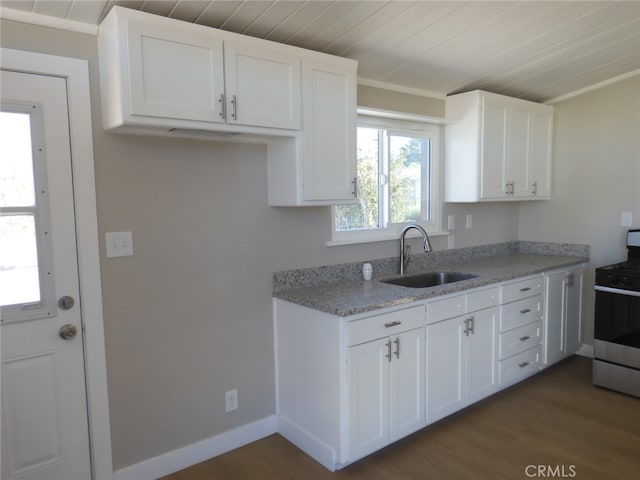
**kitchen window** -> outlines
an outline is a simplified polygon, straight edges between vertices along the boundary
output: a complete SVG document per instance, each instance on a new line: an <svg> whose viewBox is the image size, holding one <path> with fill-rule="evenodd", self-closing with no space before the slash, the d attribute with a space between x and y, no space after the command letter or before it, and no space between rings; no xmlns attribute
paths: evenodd
<svg viewBox="0 0 640 480"><path fill-rule="evenodd" d="M360 115L358 119L357 138L357 203L353 205L342 205L333 207L332 241L327 244L364 243L398 238L403 227L410 222L419 224L432 234L440 232L441 205L440 188L440 145L441 128L438 124L392 118Z"/></svg>

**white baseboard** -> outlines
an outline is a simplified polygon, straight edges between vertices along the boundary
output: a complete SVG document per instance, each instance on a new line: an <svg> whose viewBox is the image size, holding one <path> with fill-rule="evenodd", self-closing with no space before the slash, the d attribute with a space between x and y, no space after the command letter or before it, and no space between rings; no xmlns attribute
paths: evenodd
<svg viewBox="0 0 640 480"><path fill-rule="evenodd" d="M575 354L591 358L594 356L593 345L583 344L581 346Z"/></svg>
<svg viewBox="0 0 640 480"><path fill-rule="evenodd" d="M282 415L278 416L278 433L288 440L317 461L330 471L335 471L336 467L336 452L334 449Z"/></svg>
<svg viewBox="0 0 640 480"><path fill-rule="evenodd" d="M255 422L198 442L118 470L114 471L114 480L154 480L248 444L277 432L277 420L275 414Z"/></svg>

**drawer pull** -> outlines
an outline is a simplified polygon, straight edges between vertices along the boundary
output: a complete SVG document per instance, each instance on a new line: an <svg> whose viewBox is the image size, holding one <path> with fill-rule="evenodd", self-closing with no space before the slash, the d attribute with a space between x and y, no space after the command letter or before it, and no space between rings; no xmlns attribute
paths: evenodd
<svg viewBox="0 0 640 480"><path fill-rule="evenodd" d="M524 362L520 363L519 366L521 368L523 368L529 365L531 363L527 361Z"/></svg>
<svg viewBox="0 0 640 480"><path fill-rule="evenodd" d="M395 354L398 359L399 359L400 353L400 338L396 338L394 341L394 342L396 345L396 349Z"/></svg>
<svg viewBox="0 0 640 480"><path fill-rule="evenodd" d="M387 340L389 341L385 344L388 350L388 352L385 356L388 360L390 363L392 360L392 344L391 340Z"/></svg>
<svg viewBox="0 0 640 480"><path fill-rule="evenodd" d="M526 314L532 311L530 310L532 309L522 309L524 310L520 310L521 315L522 314Z"/></svg>
<svg viewBox="0 0 640 480"><path fill-rule="evenodd" d="M531 287L523 287L525 288L521 288L520 291L523 292L530 291L531 289Z"/></svg>
<svg viewBox="0 0 640 480"><path fill-rule="evenodd" d="M531 338L530 336L526 335L519 338L520 341L525 341Z"/></svg>
<svg viewBox="0 0 640 480"><path fill-rule="evenodd" d="M403 323L400 321L395 321L391 322L385 323L385 328L389 328L401 325Z"/></svg>

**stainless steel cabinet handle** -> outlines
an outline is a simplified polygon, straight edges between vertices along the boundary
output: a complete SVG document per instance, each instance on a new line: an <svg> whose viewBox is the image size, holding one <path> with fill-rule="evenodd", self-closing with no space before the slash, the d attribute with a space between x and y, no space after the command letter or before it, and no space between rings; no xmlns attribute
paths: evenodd
<svg viewBox="0 0 640 480"><path fill-rule="evenodd" d="M400 321L395 321L391 322L385 323L385 328L389 328L401 325L403 323Z"/></svg>
<svg viewBox="0 0 640 480"><path fill-rule="evenodd" d="M469 320L470 322L471 334L474 334L475 332L475 318L473 315Z"/></svg>
<svg viewBox="0 0 640 480"><path fill-rule="evenodd" d="M521 315L522 314L525 314L531 312L531 310L529 309L522 309L524 310L520 310Z"/></svg>
<svg viewBox="0 0 640 480"><path fill-rule="evenodd" d="M531 289L531 287L524 287L519 290L522 292L530 291Z"/></svg>
<svg viewBox="0 0 640 480"><path fill-rule="evenodd" d="M396 349L395 354L397 359L398 358L399 360L400 350L400 339L398 338L397 337L395 341L394 339L394 343L396 344Z"/></svg>
<svg viewBox="0 0 640 480"><path fill-rule="evenodd" d="M523 368L529 365L531 363L527 361L524 362L520 363L519 366L521 368Z"/></svg>
<svg viewBox="0 0 640 480"><path fill-rule="evenodd" d="M221 107L219 115L223 120L226 120L226 102L225 95L221 93L219 100Z"/></svg>
<svg viewBox="0 0 640 480"><path fill-rule="evenodd" d="M232 111L232 116L233 120L237 120L237 96L233 94L231 102L233 108Z"/></svg>
<svg viewBox="0 0 640 480"><path fill-rule="evenodd" d="M530 336L526 335L527 336L523 336L518 339L521 341L525 341L531 338Z"/></svg>
<svg viewBox="0 0 640 480"><path fill-rule="evenodd" d="M537 195L538 182L537 181L532 184L532 193L533 195Z"/></svg>
<svg viewBox="0 0 640 480"><path fill-rule="evenodd" d="M385 355L389 362L393 361L392 360L392 344L391 340L388 340L388 342L386 344L388 351L387 355Z"/></svg>
<svg viewBox="0 0 640 480"><path fill-rule="evenodd" d="M354 177L351 183L353 184L353 190L352 192L353 196L357 198L357 192L358 188L357 181L357 177Z"/></svg>
<svg viewBox="0 0 640 480"><path fill-rule="evenodd" d="M469 336L471 332L472 334L473 332L473 327L469 324L471 324L472 320L471 318L464 320L465 326L464 332L466 336Z"/></svg>

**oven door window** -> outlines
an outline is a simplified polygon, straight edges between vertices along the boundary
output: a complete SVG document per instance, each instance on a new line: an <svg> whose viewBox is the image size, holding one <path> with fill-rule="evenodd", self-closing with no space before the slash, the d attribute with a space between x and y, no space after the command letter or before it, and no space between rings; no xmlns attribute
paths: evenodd
<svg viewBox="0 0 640 480"><path fill-rule="evenodd" d="M594 330L594 338L613 343L640 348L640 297L608 292L596 291L595 319Z"/></svg>

